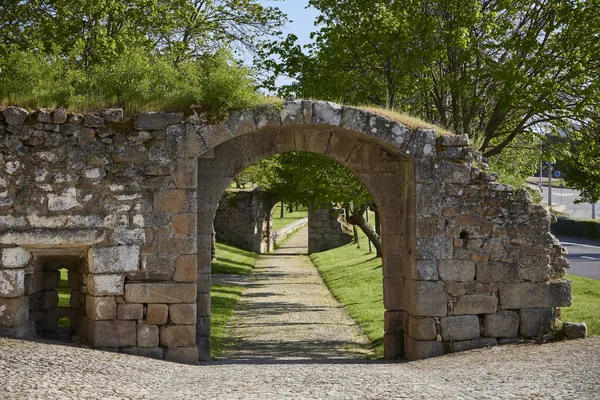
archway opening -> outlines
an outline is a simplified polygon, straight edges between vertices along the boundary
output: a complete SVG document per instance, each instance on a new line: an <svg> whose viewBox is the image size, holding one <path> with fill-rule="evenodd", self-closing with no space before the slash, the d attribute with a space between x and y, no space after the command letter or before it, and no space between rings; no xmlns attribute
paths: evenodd
<svg viewBox="0 0 600 400"><path fill-rule="evenodd" d="M198 158L198 263L199 305L210 302L210 287L211 235L212 219L222 195L237 175L251 165L276 154L291 152L306 152L319 154L335 161L353 173L364 185L374 200L380 213L382 250L383 299L386 312L385 335L385 358L396 358L402 354L403 323L396 323L407 308L406 303L408 296L405 292L405 282L414 263L413 251L414 247L414 177L412 160L401 154L395 154L373 139L366 139L347 132L328 132L308 130L276 130L250 133L230 139ZM198 324L198 336L206 338L199 341L199 347L210 338L210 324ZM207 316L198 316L210 320L210 311L206 308Z"/></svg>

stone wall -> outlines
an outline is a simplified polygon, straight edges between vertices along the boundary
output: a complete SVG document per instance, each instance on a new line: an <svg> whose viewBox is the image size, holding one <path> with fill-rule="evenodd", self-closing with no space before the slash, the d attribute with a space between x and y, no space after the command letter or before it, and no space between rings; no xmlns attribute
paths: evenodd
<svg viewBox="0 0 600 400"><path fill-rule="evenodd" d="M308 232L309 236L308 249L309 253L319 252L343 246L351 242L353 239L351 228L345 223L343 211L337 208L333 208L328 206L317 208L313 208L309 209L308 220Z"/></svg>
<svg viewBox="0 0 600 400"><path fill-rule="evenodd" d="M440 135L430 129L412 129L371 112L327 102L287 101L281 109L265 108L233 113L222 123L209 124L192 110L188 114L143 112L125 121L121 109L86 115L69 114L63 109L29 112L12 106L0 113L0 334L28 338L47 322L67 311L77 321L71 333L95 347L189 363L210 356L210 274L212 222L220 199L232 179L246 167L269 156L288 151L310 151L334 159L354 173L374 196L381 219L386 358L395 358L404 351L407 358L416 359L487 345L536 337L552 324L558 307L571 305L571 283L563 278L567 264L560 245L549 231L550 217L541 205L532 204L526 192L498 183L466 136ZM75 299L68 311L56 308L53 259L70 266Z"/></svg>
<svg viewBox="0 0 600 400"><path fill-rule="evenodd" d="M214 220L214 226L217 241L221 241L259 254L272 250L274 244L271 235L271 212L275 203L272 199L265 195L261 189L257 188L251 191L244 191L226 192L219 203Z"/></svg>

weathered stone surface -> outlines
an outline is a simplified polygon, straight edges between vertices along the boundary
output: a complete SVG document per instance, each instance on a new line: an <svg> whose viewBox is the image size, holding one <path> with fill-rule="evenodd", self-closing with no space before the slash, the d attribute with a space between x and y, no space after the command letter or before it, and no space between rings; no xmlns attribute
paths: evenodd
<svg viewBox="0 0 600 400"><path fill-rule="evenodd" d="M553 307L568 307L572 304L571 281L563 280L565 281L554 281L546 283L529 283L527 282L503 285L500 289L500 304L503 309L540 308Z"/></svg>
<svg viewBox="0 0 600 400"><path fill-rule="evenodd" d="M438 262L434 260L420 260L416 262L416 274L415 279L422 280L437 281L440 277L438 271Z"/></svg>
<svg viewBox="0 0 600 400"><path fill-rule="evenodd" d="M20 268L24 267L28 264L31 259L31 254L24 249L20 247L10 247L1 249L1 266L4 268Z"/></svg>
<svg viewBox="0 0 600 400"><path fill-rule="evenodd" d="M121 274L94 275L88 275L88 289L89 293L95 296L109 296L124 295L124 288L125 276Z"/></svg>
<svg viewBox="0 0 600 400"><path fill-rule="evenodd" d="M29 317L28 297L24 296L13 298L0 298L0 328L15 328L20 326L26 322Z"/></svg>
<svg viewBox="0 0 600 400"><path fill-rule="evenodd" d="M176 258L175 271L173 275L173 282L195 282L197 275L197 264L195 255L182 255Z"/></svg>
<svg viewBox="0 0 600 400"><path fill-rule="evenodd" d="M404 354L404 333L401 332L396 334L394 333L385 333L383 338L384 350L384 359L389 360L393 360L400 359Z"/></svg>
<svg viewBox="0 0 600 400"><path fill-rule="evenodd" d="M476 349L484 348L494 346L498 344L497 340L494 338L480 338L476 339L463 341L456 341L452 342L451 347L452 352L460 352L469 350Z"/></svg>
<svg viewBox="0 0 600 400"><path fill-rule="evenodd" d="M151 347L127 347L122 349L121 347L120 352L127 354L155 359L162 360L164 356L164 349L159 347L149 348Z"/></svg>
<svg viewBox="0 0 600 400"><path fill-rule="evenodd" d="M475 263L469 260L441 260L439 266L439 275L442 280L447 281L457 281L462 282L471 281L475 279L476 272Z"/></svg>
<svg viewBox="0 0 600 400"><path fill-rule="evenodd" d="M194 347L180 347L172 349L168 349L165 351L164 360L184 364L195 365L197 364L199 355L197 347L193 346Z"/></svg>
<svg viewBox="0 0 600 400"><path fill-rule="evenodd" d="M450 238L419 238L417 241L417 253L415 258L418 260L445 260L452 259L453 253L453 240Z"/></svg>
<svg viewBox="0 0 600 400"><path fill-rule="evenodd" d="M542 308L540 309L524 309L520 310L520 322L519 335L527 337L537 337L550 332L554 325L554 308Z"/></svg>
<svg viewBox="0 0 600 400"><path fill-rule="evenodd" d="M116 301L114 297L99 297L87 295L86 300L86 305L87 317L92 320L113 320L117 318L117 306Z"/></svg>
<svg viewBox="0 0 600 400"><path fill-rule="evenodd" d="M417 318L411 316L408 320L408 335L417 340L426 341L431 340L435 340L437 336L436 326L434 318Z"/></svg>
<svg viewBox="0 0 600 400"><path fill-rule="evenodd" d="M323 124L328 125L339 126L341 122L342 112L342 107L336 104L328 102L322 101L313 102L312 117L312 122L315 124Z"/></svg>
<svg viewBox="0 0 600 400"><path fill-rule="evenodd" d="M54 111L52 115L52 123L55 124L63 124L67 122L68 118L68 114L66 109L62 107L60 107L55 110Z"/></svg>
<svg viewBox="0 0 600 400"><path fill-rule="evenodd" d="M569 322L565 322L562 326L561 331L565 338L569 340L576 339L584 339L587 335L587 324L584 322L575 323Z"/></svg>
<svg viewBox="0 0 600 400"><path fill-rule="evenodd" d="M79 208L83 206L78 202L77 197L77 190L73 188L65 190L61 195L48 194L48 210L50 211L61 212L70 210L74 208Z"/></svg>
<svg viewBox="0 0 600 400"><path fill-rule="evenodd" d="M4 109L3 114L5 122L9 125L19 125L24 123L27 118L29 114L25 109L18 107L11 106Z"/></svg>
<svg viewBox="0 0 600 400"><path fill-rule="evenodd" d="M98 115L90 114L86 115L83 122L84 126L91 128L99 128L104 126L105 122L104 118Z"/></svg>
<svg viewBox="0 0 600 400"><path fill-rule="evenodd" d="M187 347L195 345L196 330L194 325L169 325L160 327L160 344L170 349L180 347Z"/></svg>
<svg viewBox="0 0 600 400"><path fill-rule="evenodd" d="M477 280L482 282L493 283L508 283L517 282L520 280L519 273L519 267L517 263L499 262L482 262L477 264Z"/></svg>
<svg viewBox="0 0 600 400"><path fill-rule="evenodd" d="M408 330L408 313L404 311L386 311L384 315L384 332L389 333L393 333L395 334Z"/></svg>
<svg viewBox="0 0 600 400"><path fill-rule="evenodd" d="M480 327L479 318L476 316L450 316L441 319L441 334L444 341L456 341L474 339L479 338L480 334Z"/></svg>
<svg viewBox="0 0 600 400"><path fill-rule="evenodd" d="M168 315L168 305L164 304L148 304L147 308L146 317L146 323L152 325L152 324L157 325L163 325L167 323Z"/></svg>
<svg viewBox="0 0 600 400"><path fill-rule="evenodd" d="M475 294L471 295L465 295L460 297L457 301L454 307L454 315L460 315L488 314L497 312L498 298L494 295L486 295Z"/></svg>
<svg viewBox="0 0 600 400"><path fill-rule="evenodd" d="M137 326L137 343L138 347L148 348L155 347L159 346L159 327L156 325L147 325L143 324Z"/></svg>
<svg viewBox="0 0 600 400"><path fill-rule="evenodd" d="M136 272L138 269L140 248L137 246L119 246L103 247L97 246L91 248L88 256L90 272L96 274L127 273Z"/></svg>
<svg viewBox="0 0 600 400"><path fill-rule="evenodd" d="M518 335L520 319L519 312L504 310L498 313L485 315L483 325L484 333L483 331L484 336L499 338L510 338L515 337Z"/></svg>
<svg viewBox="0 0 600 400"><path fill-rule="evenodd" d="M25 291L25 284L24 280L25 274L23 269L11 269L7 270L0 270L0 297L8 298L15 297L19 297L23 295Z"/></svg>
<svg viewBox="0 0 600 400"><path fill-rule="evenodd" d="M191 324L196 323L196 303L190 303L188 304L173 304L169 306L169 318L171 323L180 325Z"/></svg>
<svg viewBox="0 0 600 400"><path fill-rule="evenodd" d="M442 343L437 341L419 341L412 338L408 335L404 335L404 350L406 359L410 361L415 360L423 359L445 355L444 347Z"/></svg>
<svg viewBox="0 0 600 400"><path fill-rule="evenodd" d="M196 285L192 283L132 283L125 285L125 298L127 302L136 303L190 303L195 301L196 295Z"/></svg>
<svg viewBox="0 0 600 400"><path fill-rule="evenodd" d="M119 304L117 307L117 318L121 320L141 320L143 317L143 304Z"/></svg>
<svg viewBox="0 0 600 400"><path fill-rule="evenodd" d="M144 112L142 113L138 113L135 117L135 123L134 127L138 130L151 130L149 131L165 129L167 126L176 124L180 122L183 118L183 114L179 113L159 112Z"/></svg>
<svg viewBox="0 0 600 400"><path fill-rule="evenodd" d="M101 112L101 115L107 123L115 123L120 122L123 120L123 116L124 114L122 109L108 109Z"/></svg>
<svg viewBox="0 0 600 400"><path fill-rule="evenodd" d="M447 315L447 305L446 292L444 287L440 282L416 281L414 284L415 295L411 296L413 300L410 309L412 315L417 316L424 316L441 317Z"/></svg>
<svg viewBox="0 0 600 400"><path fill-rule="evenodd" d="M104 348L110 348L131 347L136 346L136 338L137 334L136 323L135 321L123 321L119 320L101 321L96 321L89 319L87 325L87 333L90 344L95 347Z"/></svg>

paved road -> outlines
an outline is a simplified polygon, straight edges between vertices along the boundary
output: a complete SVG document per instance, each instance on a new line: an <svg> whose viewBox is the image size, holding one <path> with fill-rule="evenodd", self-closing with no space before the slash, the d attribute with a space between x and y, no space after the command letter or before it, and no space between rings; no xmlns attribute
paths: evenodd
<svg viewBox="0 0 600 400"><path fill-rule="evenodd" d="M249 280L242 284L246 287L228 328L228 336L233 339L226 344L221 358L227 360L251 360L258 359L281 360L324 359L364 359L370 352L370 343L356 323L350 318L345 309L330 293L316 269L306 255L308 230L306 225L290 237L273 254L261 255Z"/></svg>
<svg viewBox="0 0 600 400"><path fill-rule="evenodd" d="M571 267L569 271L569 274L591 278L600 280L600 242L585 239L570 237L559 237L559 239L568 252L567 258L569 261Z"/></svg>
<svg viewBox="0 0 600 400"><path fill-rule="evenodd" d="M562 189L558 188L552 188L552 202L553 206L564 206L567 213L573 218L590 219L592 216L592 204L584 203L575 204L574 201L579 199L579 191L565 188ZM548 204L548 195L549 191L547 186L545 186L542 191L543 199L542 204ZM600 204L596 204L596 218L600 220Z"/></svg>

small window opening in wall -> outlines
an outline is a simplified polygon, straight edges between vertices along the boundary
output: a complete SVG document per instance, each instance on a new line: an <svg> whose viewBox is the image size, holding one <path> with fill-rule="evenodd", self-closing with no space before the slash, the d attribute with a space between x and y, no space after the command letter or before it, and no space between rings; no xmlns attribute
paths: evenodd
<svg viewBox="0 0 600 400"><path fill-rule="evenodd" d="M71 326L71 322L69 318L65 316L64 317L60 317L57 321L57 324L59 328L70 328Z"/></svg>
<svg viewBox="0 0 600 400"><path fill-rule="evenodd" d="M460 239L469 239L469 233L466 231L462 231L460 234Z"/></svg>
<svg viewBox="0 0 600 400"><path fill-rule="evenodd" d="M58 308L71 308L71 289L68 278L69 271L65 268L59 269L60 275L60 279L59 283L57 287L58 295ZM65 316L62 317L57 320L58 328L71 328L71 322L69 318Z"/></svg>

